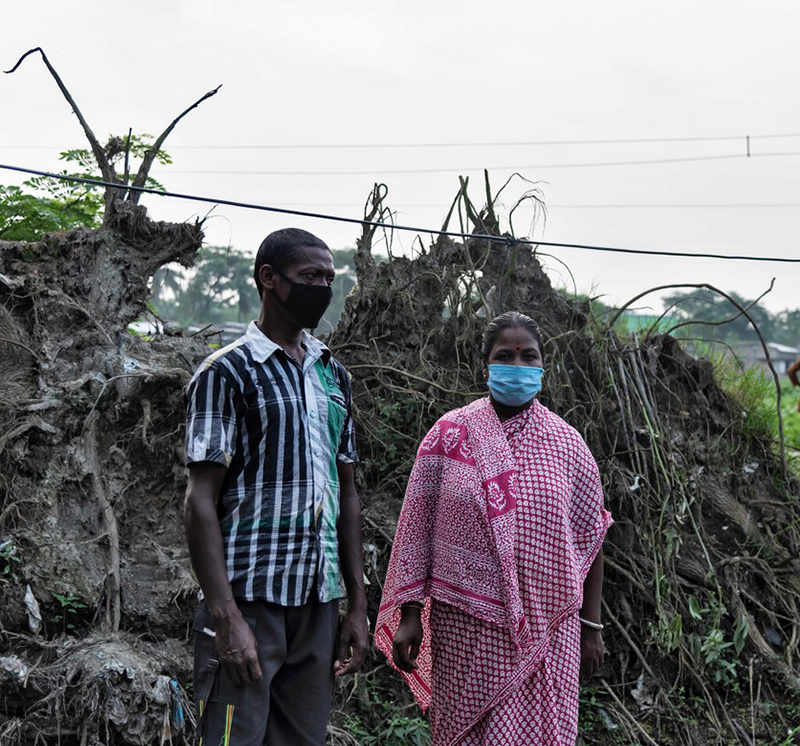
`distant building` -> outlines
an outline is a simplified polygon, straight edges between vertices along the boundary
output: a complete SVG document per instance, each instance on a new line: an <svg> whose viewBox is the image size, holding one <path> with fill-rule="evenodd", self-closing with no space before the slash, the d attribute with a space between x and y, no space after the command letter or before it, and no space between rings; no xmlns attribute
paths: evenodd
<svg viewBox="0 0 800 746"><path fill-rule="evenodd" d="M664 314L645 314L641 313L625 312L620 318L618 324L624 324L624 326L629 333L640 334L649 332L652 334L661 334L666 332L681 320L672 312Z"/></svg>
<svg viewBox="0 0 800 746"><path fill-rule="evenodd" d="M211 324L204 326L191 326L186 330L186 334L190 336L202 332L203 337L214 337L218 335L219 339L219 343L223 346L231 343L243 335L247 328L248 324L237 322L223 322L216 324Z"/></svg>
<svg viewBox="0 0 800 746"><path fill-rule="evenodd" d="M765 352L760 342L731 344L732 351L745 368L762 367L766 373L770 371ZM776 343L767 343L771 360L776 372L780 375L785 375L787 368L800 357L800 348L793 347Z"/></svg>

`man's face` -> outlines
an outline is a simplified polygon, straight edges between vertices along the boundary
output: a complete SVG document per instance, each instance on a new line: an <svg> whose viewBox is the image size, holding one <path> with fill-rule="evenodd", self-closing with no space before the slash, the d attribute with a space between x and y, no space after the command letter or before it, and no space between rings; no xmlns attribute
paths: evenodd
<svg viewBox="0 0 800 746"><path fill-rule="evenodd" d="M335 271L332 254L327 250L313 245L296 249L293 261L282 271L283 275L268 265L263 265L259 272L259 278L263 287L278 295L281 300L286 300L291 289L290 281L300 284L319 285L331 285L335 278Z"/></svg>
<svg viewBox="0 0 800 746"><path fill-rule="evenodd" d="M300 247L296 252L294 261L283 271L287 278L293 282L301 284L318 285L331 285L335 279L335 269L332 255L328 250L316 246L312 247ZM278 282L288 286L284 278L278 275ZM290 288L286 287L287 294Z"/></svg>

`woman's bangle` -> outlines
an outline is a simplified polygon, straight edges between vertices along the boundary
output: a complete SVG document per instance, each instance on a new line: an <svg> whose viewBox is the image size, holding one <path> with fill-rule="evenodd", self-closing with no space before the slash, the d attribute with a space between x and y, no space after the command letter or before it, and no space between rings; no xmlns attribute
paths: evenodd
<svg viewBox="0 0 800 746"><path fill-rule="evenodd" d="M601 631L604 629L604 625L600 623L593 622L579 617L579 622L583 625L597 631Z"/></svg>
<svg viewBox="0 0 800 746"><path fill-rule="evenodd" d="M424 608L424 603L419 601L408 601L410 602L405 602L401 604L401 608L413 608L421 610Z"/></svg>

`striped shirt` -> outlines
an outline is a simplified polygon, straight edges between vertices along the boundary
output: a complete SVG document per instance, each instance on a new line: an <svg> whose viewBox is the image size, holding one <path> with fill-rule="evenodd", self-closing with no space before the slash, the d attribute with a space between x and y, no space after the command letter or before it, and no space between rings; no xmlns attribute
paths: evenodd
<svg viewBox="0 0 800 746"><path fill-rule="evenodd" d="M292 607L307 603L314 588L321 603L340 597L337 525L339 510L339 486L337 463L353 463L357 460L348 373L325 345L304 331L303 343L305 354L302 366L260 331L252 321L243 337L208 357L195 373L186 390L187 421L186 436L186 464L210 461L227 466L218 508L228 575L235 596L249 601L262 600Z"/></svg>

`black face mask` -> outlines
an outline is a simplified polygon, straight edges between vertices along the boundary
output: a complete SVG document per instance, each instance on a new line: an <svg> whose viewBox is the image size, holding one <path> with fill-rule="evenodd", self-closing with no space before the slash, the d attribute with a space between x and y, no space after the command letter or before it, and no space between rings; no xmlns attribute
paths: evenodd
<svg viewBox="0 0 800 746"><path fill-rule="evenodd" d="M328 285L311 285L304 283L298 283L293 281L280 271L274 270L279 274L290 284L291 288L286 300L281 299L275 291L273 296L291 318L304 328L313 329L317 327L332 299L332 288Z"/></svg>

